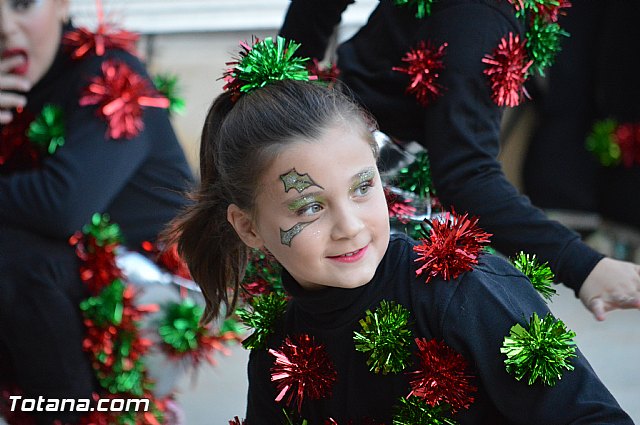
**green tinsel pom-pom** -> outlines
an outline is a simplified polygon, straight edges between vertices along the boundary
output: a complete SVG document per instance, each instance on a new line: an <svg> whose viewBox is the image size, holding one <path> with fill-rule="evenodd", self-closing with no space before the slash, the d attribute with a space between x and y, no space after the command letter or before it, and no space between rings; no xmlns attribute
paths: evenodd
<svg viewBox="0 0 640 425"><path fill-rule="evenodd" d="M539 76L544 76L544 70L553 64L557 53L561 50L560 44L562 35L568 38L569 34L561 28L559 24L547 22L538 14L534 18L530 28L526 35L526 47L530 57L534 61L530 69L529 73L538 72Z"/></svg>
<svg viewBox="0 0 640 425"><path fill-rule="evenodd" d="M437 0L394 0L395 6L409 6L407 7L415 8L416 12L415 17L419 19L429 16L431 13L431 5Z"/></svg>
<svg viewBox="0 0 640 425"><path fill-rule="evenodd" d="M122 323L124 308L123 302L124 298L125 284L119 279L115 279L112 283L104 288L99 295L85 299L80 304L80 309L84 312L84 316L92 321L96 325L101 328L105 328L110 325L118 326Z"/></svg>
<svg viewBox="0 0 640 425"><path fill-rule="evenodd" d="M267 337L273 333L275 324L284 314L287 304L287 299L283 294L273 293L257 296L251 300L251 307L249 310L242 308L237 310L237 314L247 327L253 328L254 332L242 342L243 347L247 349L256 349L265 348Z"/></svg>
<svg viewBox="0 0 640 425"><path fill-rule="evenodd" d="M408 321L410 313L405 307L392 301L382 301L377 309L373 312L367 310L365 318L359 321L362 328L360 332L354 331L355 350L369 354L367 364L372 372L385 374L389 372L398 373L405 369L410 359L410 347L413 337L408 327Z"/></svg>
<svg viewBox="0 0 640 425"><path fill-rule="evenodd" d="M512 264L526 276L528 277L534 287L544 298L548 300L558 292L552 287L554 277L554 274L546 262L541 265L535 255L530 255L523 252L519 252L516 257L512 260Z"/></svg>
<svg viewBox="0 0 640 425"><path fill-rule="evenodd" d="M199 325L199 321L203 313L203 308L199 306L193 301L188 298L179 303L171 303L164 309L165 313L164 317L160 322L158 328L158 332L162 340L171 347L178 353L184 353L196 350L200 347L198 337L206 333L207 329Z"/></svg>
<svg viewBox="0 0 640 425"><path fill-rule="evenodd" d="M618 124L615 120L610 119L595 122L592 131L586 139L586 148L595 155L603 166L614 166L620 164L621 160L621 150L619 145L616 141L615 132L617 128Z"/></svg>
<svg viewBox="0 0 640 425"><path fill-rule="evenodd" d="M401 169L398 174L397 179L397 187L404 190L414 193L422 199L427 197L434 192L432 186L431 168L429 158L426 152L421 152L416 155L416 159L408 166Z"/></svg>
<svg viewBox="0 0 640 425"><path fill-rule="evenodd" d="M154 76L154 85L159 92L168 99L170 104L169 109L172 113L183 114L185 111L185 100L180 95L179 91L178 76L176 75L165 73Z"/></svg>
<svg viewBox="0 0 640 425"><path fill-rule="evenodd" d="M103 246L120 243L122 239L120 228L118 224L114 223L110 223L110 216L107 214L96 213L92 215L91 222L83 227L83 232L85 236L93 237L95 239L97 246Z"/></svg>
<svg viewBox="0 0 640 425"><path fill-rule="evenodd" d="M400 398L400 405L396 407L396 413L392 420L392 425L457 425L457 422L445 416L449 410L447 405L441 405L431 406L418 396L412 396L410 398Z"/></svg>
<svg viewBox="0 0 640 425"><path fill-rule="evenodd" d="M562 369L573 370L574 368L570 363L571 357L576 357L575 352L574 332L566 329L565 324L560 320L556 320L549 312L541 321L535 311L531 317L528 331L518 323L510 329L510 335L504 338L503 346L500 351L508 357L505 361L507 372L514 375L517 380L521 380L529 374L528 384L532 385L538 378L546 385L553 386L562 376Z"/></svg>
<svg viewBox="0 0 640 425"><path fill-rule="evenodd" d="M50 155L54 154L57 148L63 146L65 141L65 128L62 108L49 104L44 106L40 114L30 125L27 134L30 141L47 151Z"/></svg>
<svg viewBox="0 0 640 425"><path fill-rule="evenodd" d="M287 42L283 37L278 36L275 41L270 36L256 43L240 58L234 68L229 71L226 79L236 79L242 84L238 90L245 93L275 81L289 80L309 81L310 77L306 65L308 58L300 58L295 56L295 52L301 45L292 41Z"/></svg>

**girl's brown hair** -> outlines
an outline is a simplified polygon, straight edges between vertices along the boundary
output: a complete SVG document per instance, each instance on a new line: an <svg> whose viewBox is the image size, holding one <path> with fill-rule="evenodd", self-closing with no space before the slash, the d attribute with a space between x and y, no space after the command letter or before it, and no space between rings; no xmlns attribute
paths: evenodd
<svg viewBox="0 0 640 425"><path fill-rule="evenodd" d="M227 219L227 208L231 203L248 212L254 212L259 179L274 158L286 145L295 141L317 139L323 130L335 123L362 127L375 150L375 143L370 134L375 121L346 95L316 83L287 80L271 84L240 96L234 104L231 93L223 93L213 103L206 117L201 139L200 154L200 185L190 196L193 202L170 224L164 238L177 244L179 252L185 260L194 279L202 289L206 302L206 308L202 321L206 323L217 317L223 304L228 315L233 311L248 261L249 248L244 245ZM229 300L229 289L234 296Z"/></svg>

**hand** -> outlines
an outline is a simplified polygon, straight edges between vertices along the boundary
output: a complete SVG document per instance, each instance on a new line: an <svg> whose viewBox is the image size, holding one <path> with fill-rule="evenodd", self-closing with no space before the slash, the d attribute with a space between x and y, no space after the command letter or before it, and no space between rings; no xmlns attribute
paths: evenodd
<svg viewBox="0 0 640 425"><path fill-rule="evenodd" d="M24 107L27 101L26 96L21 94L29 91L31 87L30 82L25 77L12 73L11 71L22 64L25 60L21 55L15 55L5 59L0 59L0 124L4 125L10 123L13 119L13 112L15 109Z"/></svg>
<svg viewBox="0 0 640 425"><path fill-rule="evenodd" d="M600 321L604 320L607 312L617 309L640 309L640 266L632 263L604 257L595 267L587 277L580 290L579 297L588 310Z"/></svg>

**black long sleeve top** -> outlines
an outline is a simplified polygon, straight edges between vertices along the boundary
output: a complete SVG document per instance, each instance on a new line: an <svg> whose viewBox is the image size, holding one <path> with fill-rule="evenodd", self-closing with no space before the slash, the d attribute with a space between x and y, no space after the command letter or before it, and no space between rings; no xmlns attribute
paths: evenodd
<svg viewBox="0 0 640 425"><path fill-rule="evenodd" d="M572 359L573 371L566 370L555 386L544 385L538 381L531 386L507 373L504 364L505 356L499 352L504 338L514 324L519 323L526 327L529 319L534 312L543 317L550 311L526 277L501 258L483 254L474 270L449 281L437 279L427 283L416 275L416 254L412 248L415 242L403 235L392 235L389 247L371 282L359 288L349 289L329 287L316 291L303 290L285 270L282 283L291 297L285 317L267 345L277 350L285 335L308 334L325 346L338 374L330 398L304 401L301 415L312 425L321 424L330 417L340 424L381 423L390 424L398 398L407 396L410 388L406 373L373 374L366 364L367 354L354 350L353 332L360 328L358 321L364 317L366 310L374 310L382 300L395 301L411 311L410 326L414 337L443 341L466 359L478 390L468 410L462 410L452 416L460 425L477 424L633 424L598 378L583 355L577 350L577 357ZM274 425L284 423L282 409L284 405L274 402L277 391L269 373L275 358L266 349L252 351L248 367L249 383L247 425Z"/></svg>
<svg viewBox="0 0 640 425"><path fill-rule="evenodd" d="M507 0L440 0L433 3L430 16L417 20L413 8L396 6L392 0L382 0L367 22L352 38L340 45L337 51L341 79L354 94L357 100L375 116L382 131L398 139L419 141L427 150L431 161L433 181L442 205L480 217L480 226L495 235L492 240L496 249L509 256L520 250L535 254L550 265L558 279L577 293L587 276L603 256L583 243L578 234L549 219L512 185L507 180L497 159L500 147L500 127L503 110L492 100L490 83L483 71L486 66L481 59L487 54L492 54L501 39L511 33L523 35L523 25L515 16L515 10ZM298 54L323 59L329 39L343 12L353 0L291 0L280 34L303 44ZM405 94L409 79L406 74L391 69L403 66L402 57L422 40L430 40L437 46L448 43L443 60L444 67L437 82L443 86L443 95L424 107L420 106L413 96Z"/></svg>
<svg viewBox="0 0 640 425"><path fill-rule="evenodd" d="M54 154L43 158L41 167L0 176L0 225L15 226L49 237L66 239L90 220L93 213L109 213L112 222L119 224L126 244L135 248L144 240L154 241L158 233L184 203L184 192L194 180L191 171L171 125L167 110L153 107L143 108L144 129L131 139L111 139L106 136L108 124L97 116L97 106L80 106L79 99L92 78L100 74L103 61L115 59L125 63L152 85L144 66L138 58L122 50L109 49L104 56L91 55L80 60L72 60L68 52L61 46L52 66L41 80L28 92L26 110L37 116L47 103L62 107L65 125L65 142Z"/></svg>

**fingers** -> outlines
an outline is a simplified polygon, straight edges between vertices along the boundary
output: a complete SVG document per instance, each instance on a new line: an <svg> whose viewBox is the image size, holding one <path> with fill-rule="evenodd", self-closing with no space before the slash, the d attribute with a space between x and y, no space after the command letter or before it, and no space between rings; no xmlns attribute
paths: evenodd
<svg viewBox="0 0 640 425"><path fill-rule="evenodd" d="M598 321L604 321L606 317L605 303L599 298L594 298L588 303L587 307L592 313Z"/></svg>
<svg viewBox="0 0 640 425"><path fill-rule="evenodd" d="M23 63L25 59L22 56L18 55L6 59L0 60L0 124L8 124L13 118L12 110L18 109L25 106L27 100L25 96L21 94L30 91L31 85L28 80L22 76L10 72Z"/></svg>

